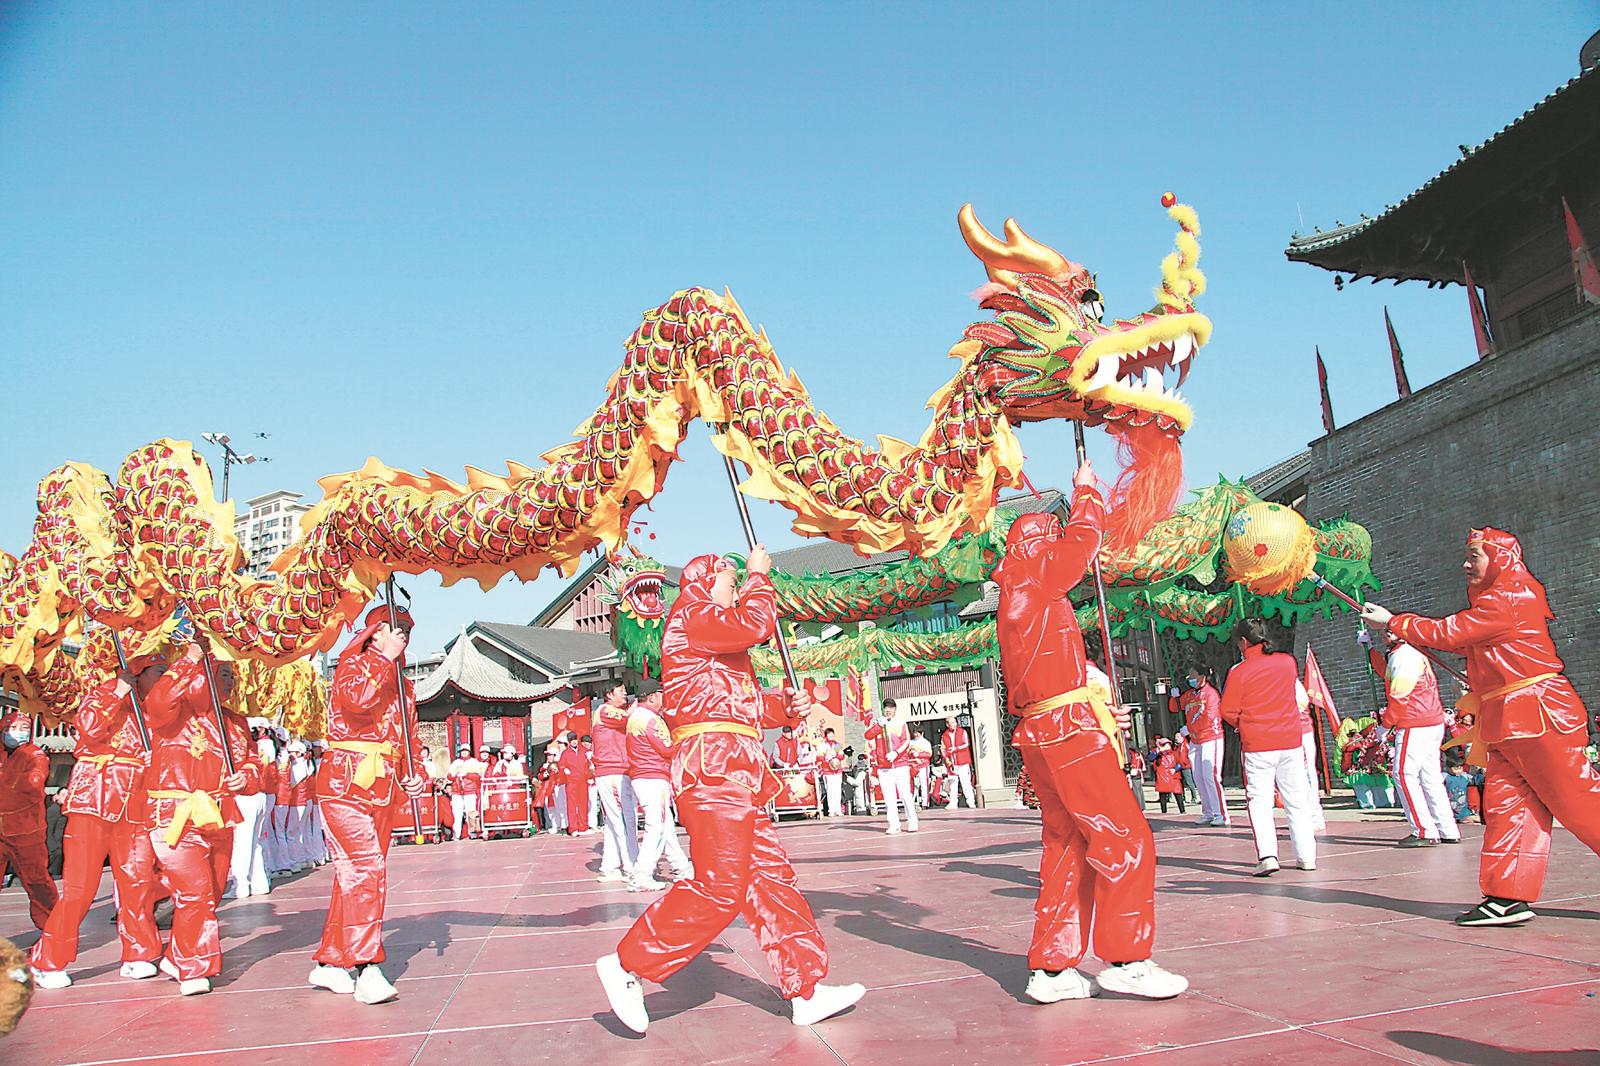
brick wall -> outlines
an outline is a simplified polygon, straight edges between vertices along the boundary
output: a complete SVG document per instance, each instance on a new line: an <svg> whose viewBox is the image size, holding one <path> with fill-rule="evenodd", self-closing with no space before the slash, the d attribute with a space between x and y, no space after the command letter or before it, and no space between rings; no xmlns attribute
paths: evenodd
<svg viewBox="0 0 1600 1066"><path fill-rule="evenodd" d="M1313 461L1306 511L1310 519L1321 520L1347 513L1372 532L1375 570L1385 588L1372 598L1392 609L1439 615L1467 606L1460 567L1466 533L1471 526L1494 525L1519 535L1532 571L1545 583L1556 618L1551 630L1570 677L1592 712L1600 712L1600 499L1600 312L1592 309L1563 326L1455 374L1312 443ZM1297 627L1296 644L1302 659L1308 642L1314 648L1342 713L1371 707L1373 702L1351 615L1341 613L1328 622L1316 618ZM1448 701L1458 692L1453 680L1440 677Z"/></svg>

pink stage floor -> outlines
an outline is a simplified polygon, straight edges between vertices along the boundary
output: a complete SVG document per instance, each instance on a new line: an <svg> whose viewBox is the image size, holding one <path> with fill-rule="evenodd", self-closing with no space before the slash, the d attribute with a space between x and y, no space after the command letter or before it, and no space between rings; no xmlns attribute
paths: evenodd
<svg viewBox="0 0 1600 1066"><path fill-rule="evenodd" d="M637 1040L612 1021L591 968L648 900L595 882L596 839L552 837L395 850L386 940L401 999L375 1008L304 987L330 884L326 868L281 886L268 897L224 905L225 970L213 995L181 1001L171 981L120 981L106 902L92 911L73 988L39 993L16 1035L0 1042L0 1063L63 1063L612 1063L999 1063L1008 1066L1073 1062L1226 1063L1596 1063L1600 1052L1600 861L1560 831L1540 918L1521 929L1459 930L1448 920L1475 897L1479 827L1469 825L1464 846L1397 851L1397 822L1332 821L1317 872L1286 871L1266 881L1244 876L1254 858L1244 830L1194 829L1187 819L1157 819L1160 861L1157 960L1191 979L1190 994L1162 1004L1106 998L1038 1007L1023 998L1039 824L1031 811L993 810L926 815L921 833L887 838L873 820L784 826L783 835L828 938L836 980L865 982L871 991L854 1011L809 1030L792 1027L749 931L738 924L666 988L649 991L652 1031ZM0 893L0 930L33 942L20 891Z"/></svg>

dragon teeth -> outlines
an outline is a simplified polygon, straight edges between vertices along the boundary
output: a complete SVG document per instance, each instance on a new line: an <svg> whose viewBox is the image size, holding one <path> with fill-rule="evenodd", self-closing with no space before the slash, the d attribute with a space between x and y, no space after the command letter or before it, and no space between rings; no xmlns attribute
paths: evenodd
<svg viewBox="0 0 1600 1066"><path fill-rule="evenodd" d="M1186 332L1178 337L1174 343L1173 362L1177 363L1186 360L1194 352L1194 339L1192 333Z"/></svg>

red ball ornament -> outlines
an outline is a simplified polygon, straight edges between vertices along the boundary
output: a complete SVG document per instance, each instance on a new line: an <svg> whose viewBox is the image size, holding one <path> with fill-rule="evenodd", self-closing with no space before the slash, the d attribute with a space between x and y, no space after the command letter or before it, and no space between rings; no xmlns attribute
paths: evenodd
<svg viewBox="0 0 1600 1066"><path fill-rule="evenodd" d="M1253 553L1258 557L1265 557L1271 549L1264 543L1259 542L1253 546Z"/></svg>
<svg viewBox="0 0 1600 1066"><path fill-rule="evenodd" d="M648 540L655 540L657 535L653 532L648 534Z"/></svg>
<svg viewBox="0 0 1600 1066"><path fill-rule="evenodd" d="M1177 198L1173 192L1168 191L1162 194L1160 201L1163 207L1170 208L1177 202Z"/></svg>

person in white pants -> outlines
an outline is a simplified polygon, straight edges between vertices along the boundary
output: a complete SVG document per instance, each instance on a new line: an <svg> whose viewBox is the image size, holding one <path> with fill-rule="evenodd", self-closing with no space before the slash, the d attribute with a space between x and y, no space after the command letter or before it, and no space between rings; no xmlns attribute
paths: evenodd
<svg viewBox="0 0 1600 1066"><path fill-rule="evenodd" d="M901 831L898 807L904 806L906 814L906 830L916 832L919 828L916 808L911 785L911 736L908 727L896 718L897 706L893 699L884 700L881 712L865 732L866 739L873 742L879 768L879 779L884 797L887 819L886 833L896 834Z"/></svg>
<svg viewBox="0 0 1600 1066"><path fill-rule="evenodd" d="M592 754L595 774L594 793L598 798L603 832L602 858L598 879L602 881L631 881L639 851L639 842L637 822L638 802L628 775L628 733L630 710L626 688L619 683L609 691L594 721Z"/></svg>
<svg viewBox="0 0 1600 1066"><path fill-rule="evenodd" d="M842 746L837 742L834 729L825 728L822 743L817 747L818 771L820 775L827 804L827 812L829 817L842 817L845 813L842 804L842 798L845 758Z"/></svg>
<svg viewBox="0 0 1600 1066"><path fill-rule="evenodd" d="M967 732L959 723L955 715L945 717L945 730L940 739L941 749L944 764L951 777L945 786L950 790L947 809L957 809L959 798L964 795L968 808L975 807L971 747Z"/></svg>
<svg viewBox="0 0 1600 1066"><path fill-rule="evenodd" d="M1191 764L1201 807L1198 824L1227 828L1231 822L1222 785L1221 770L1224 758L1224 731L1219 709L1221 698L1211 681L1208 671L1203 666L1192 666L1187 671L1185 680L1187 688L1176 700L1183 715L1189 738Z"/></svg>
<svg viewBox="0 0 1600 1066"><path fill-rule="evenodd" d="M1301 743L1302 762L1307 776L1310 802L1312 806L1314 828L1319 831L1326 829L1325 816L1321 806L1319 777L1317 771L1317 753L1314 712L1310 707L1309 698L1302 683L1298 683L1297 695L1305 701L1302 706L1303 728Z"/></svg>
<svg viewBox="0 0 1600 1066"><path fill-rule="evenodd" d="M654 877L660 859L665 855L675 880L691 880L694 870L677 837L670 782L671 739L664 721L647 702L635 705L628 717L626 743L629 780L644 818L644 837L639 846L629 884L630 891L656 891L666 886Z"/></svg>
<svg viewBox="0 0 1600 1066"><path fill-rule="evenodd" d="M231 887L223 898L245 899L252 895L265 895L271 891L264 864L263 839L267 827L266 818L270 797L262 791L235 795L241 821L235 826L229 876ZM263 739L258 742L258 749L264 759L271 759L270 742Z"/></svg>
<svg viewBox="0 0 1600 1066"><path fill-rule="evenodd" d="M1238 729L1243 750L1247 807L1258 863L1253 872L1255 876L1268 876L1280 870L1274 812L1274 795L1281 796L1288 818L1291 843L1301 870L1316 869L1316 848L1313 803L1301 745L1302 708L1298 664L1293 655L1274 651L1267 622L1261 617L1246 617L1235 628L1235 639L1244 659L1230 670L1220 705L1221 718Z"/></svg>
<svg viewBox="0 0 1600 1066"><path fill-rule="evenodd" d="M464 839L463 833L474 828L478 819L481 783L486 768L482 762L472 758L470 745L460 744L457 750L457 757L450 765L448 772L453 821L453 840L458 842Z"/></svg>
<svg viewBox="0 0 1600 1066"><path fill-rule="evenodd" d="M1405 847L1433 846L1442 843L1459 843L1462 838L1443 783L1440 748L1445 734L1444 711L1434 670L1422 652L1385 631L1386 656L1373 649L1371 634L1364 630L1357 638L1370 653L1375 669L1384 676L1387 698L1381 721L1395 734L1395 759L1397 784L1403 808L1413 833L1398 843Z"/></svg>

